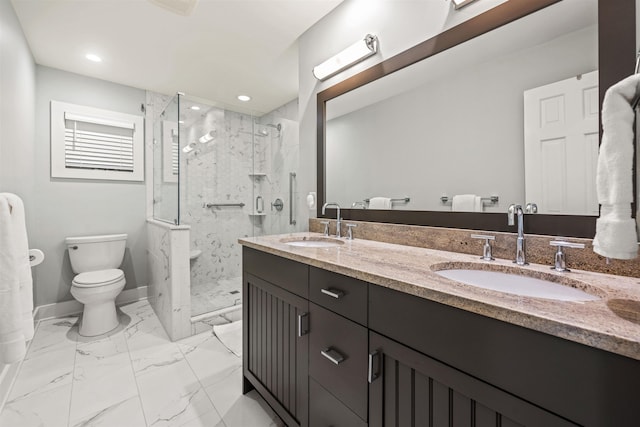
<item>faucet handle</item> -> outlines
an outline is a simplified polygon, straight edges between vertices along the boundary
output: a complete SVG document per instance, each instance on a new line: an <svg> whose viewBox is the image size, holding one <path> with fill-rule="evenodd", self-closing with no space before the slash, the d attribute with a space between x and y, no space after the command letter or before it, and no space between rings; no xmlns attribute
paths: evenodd
<svg viewBox="0 0 640 427"><path fill-rule="evenodd" d="M356 224L348 223L346 224L347 230L347 240L353 240L353 228L358 226Z"/></svg>
<svg viewBox="0 0 640 427"><path fill-rule="evenodd" d="M559 272L571 272L566 266L566 259L564 251L564 248L577 248L581 249L585 248L585 245L581 243L576 243L570 242L563 240L554 240L550 242L550 246L557 246L557 251L554 257L554 265L550 268Z"/></svg>
<svg viewBox="0 0 640 427"><path fill-rule="evenodd" d="M329 227L330 221L320 221L321 224L324 225L324 230L323 232L324 236L329 236Z"/></svg>
<svg viewBox="0 0 640 427"><path fill-rule="evenodd" d="M484 239L485 241L483 247L483 255L479 258L488 261L496 259L492 255L492 249L489 241L495 240L495 236L491 235L471 234L470 237L474 239Z"/></svg>

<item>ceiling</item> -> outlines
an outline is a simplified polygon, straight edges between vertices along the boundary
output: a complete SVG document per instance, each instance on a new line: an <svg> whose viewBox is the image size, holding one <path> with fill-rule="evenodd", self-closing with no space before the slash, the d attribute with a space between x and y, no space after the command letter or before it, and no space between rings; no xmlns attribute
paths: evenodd
<svg viewBox="0 0 640 427"><path fill-rule="evenodd" d="M236 111L258 114L268 112L296 98L298 94L298 37L339 4L342 0L82 0L81 0L11 0L37 64L165 94L184 93L188 96L209 100ZM194 9L186 17L156 3L174 3L178 8L194 2ZM99 64L84 58L89 53L95 53L103 59ZM241 94L251 95L252 101L242 103L236 97Z"/></svg>

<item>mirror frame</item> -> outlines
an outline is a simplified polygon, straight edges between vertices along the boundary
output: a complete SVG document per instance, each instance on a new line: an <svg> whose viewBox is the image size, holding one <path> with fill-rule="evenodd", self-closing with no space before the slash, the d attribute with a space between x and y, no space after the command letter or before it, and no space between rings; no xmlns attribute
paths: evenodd
<svg viewBox="0 0 640 427"><path fill-rule="evenodd" d="M508 1L497 6L441 33L332 86L317 93L317 217L322 218L322 206L326 201L326 102L334 98L480 35L547 7L562 0L530 0L525 2ZM634 72L636 54L635 31L635 0L598 0L598 46L600 111L606 89ZM379 210L351 209L346 207L342 210L344 219L362 221L507 232L514 231L515 226L507 226L506 213L472 213L468 212ZM534 214L526 216L525 233L590 238L595 236L596 216ZM636 178L634 161L634 202L636 191ZM331 209L327 217L335 217L335 209ZM601 118L600 120L600 141L602 137ZM635 202L631 209L635 217Z"/></svg>

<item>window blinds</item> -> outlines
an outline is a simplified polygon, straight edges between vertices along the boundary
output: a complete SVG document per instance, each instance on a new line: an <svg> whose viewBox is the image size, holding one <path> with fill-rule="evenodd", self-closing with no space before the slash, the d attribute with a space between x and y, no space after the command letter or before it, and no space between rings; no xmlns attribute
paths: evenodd
<svg viewBox="0 0 640 427"><path fill-rule="evenodd" d="M66 168L107 170L134 173L134 140L135 124L126 122L65 112L64 116L65 122L64 141L65 145L64 154L64 162Z"/></svg>

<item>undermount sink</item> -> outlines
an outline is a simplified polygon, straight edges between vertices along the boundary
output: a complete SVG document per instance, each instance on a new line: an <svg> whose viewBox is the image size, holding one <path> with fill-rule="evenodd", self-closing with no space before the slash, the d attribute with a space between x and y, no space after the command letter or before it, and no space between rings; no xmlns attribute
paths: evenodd
<svg viewBox="0 0 640 427"><path fill-rule="evenodd" d="M307 236L303 237L297 237L287 238L281 239L281 242L291 246L299 247L316 248L321 248L334 247L339 246L344 244L344 241L332 238L324 237L310 237Z"/></svg>
<svg viewBox="0 0 640 427"><path fill-rule="evenodd" d="M593 289L588 289L590 293L578 288L586 285L570 279L540 272L530 272L543 278L522 275L520 271L516 272L475 269L470 265L451 266L449 265L435 266L435 273L441 276L464 284L505 293L529 297L555 300L560 301L599 301L601 297L593 294L598 292Z"/></svg>

